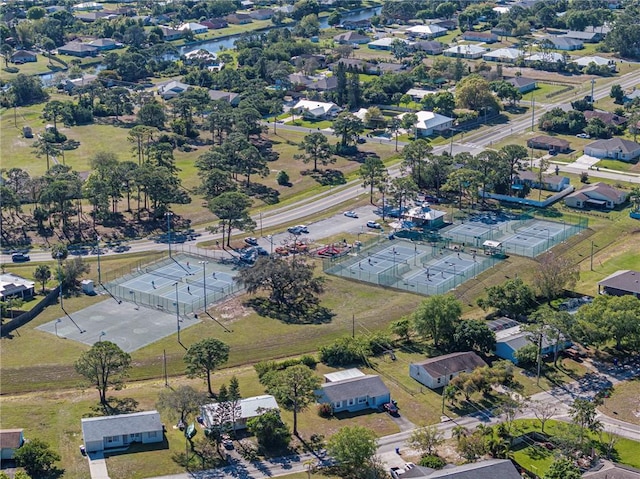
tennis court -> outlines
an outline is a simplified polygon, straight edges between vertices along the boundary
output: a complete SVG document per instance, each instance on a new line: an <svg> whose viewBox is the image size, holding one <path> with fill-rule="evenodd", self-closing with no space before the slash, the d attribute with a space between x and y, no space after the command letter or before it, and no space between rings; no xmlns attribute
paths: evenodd
<svg viewBox="0 0 640 479"><path fill-rule="evenodd" d="M195 313L211 303L219 301L243 289L235 280L238 270L238 265L209 260L208 261L196 256L179 254L144 268L140 268L129 276L105 284L106 289L122 300L167 311L174 311L178 303L182 315Z"/></svg>
<svg viewBox="0 0 640 479"><path fill-rule="evenodd" d="M495 235L501 235L502 231L499 226L495 226L492 224L485 224L481 222L477 222L473 221L454 226L448 229L443 230L444 235L452 239L454 242L471 246L480 247L483 241L493 239Z"/></svg>
<svg viewBox="0 0 640 479"><path fill-rule="evenodd" d="M582 231L579 226L570 224L539 220L534 219L519 227L513 225L509 225L509 229L514 233L499 238L505 252L529 256L536 256L541 253L550 249L557 244Z"/></svg>

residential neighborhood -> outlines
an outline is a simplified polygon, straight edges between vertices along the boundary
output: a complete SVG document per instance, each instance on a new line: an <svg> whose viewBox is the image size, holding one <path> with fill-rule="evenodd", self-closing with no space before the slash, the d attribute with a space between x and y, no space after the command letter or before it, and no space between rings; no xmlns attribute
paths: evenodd
<svg viewBox="0 0 640 479"><path fill-rule="evenodd" d="M640 6L632 0L513 0L489 2L418 0L266 0L34 2L0 4L0 348L0 479L267 478L640 479L640 34Z"/></svg>

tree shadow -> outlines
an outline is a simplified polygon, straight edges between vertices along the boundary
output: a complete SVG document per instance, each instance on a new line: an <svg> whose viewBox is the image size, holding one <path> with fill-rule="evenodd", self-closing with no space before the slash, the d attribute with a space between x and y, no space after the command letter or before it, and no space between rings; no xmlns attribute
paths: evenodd
<svg viewBox="0 0 640 479"><path fill-rule="evenodd" d="M258 315L275 319L288 323L295 324L323 324L331 322L335 314L327 308L317 305L286 305L274 303L267 298L252 298L244 302L245 306L253 308Z"/></svg>
<svg viewBox="0 0 640 479"><path fill-rule="evenodd" d="M99 404L91 408L95 416L116 415L132 413L137 411L139 402L132 398L122 398L108 397L106 405Z"/></svg>
<svg viewBox="0 0 640 479"><path fill-rule="evenodd" d="M334 169L328 169L321 171L311 172L310 175L320 184L324 186L332 186L346 184L346 179L342 171Z"/></svg>
<svg viewBox="0 0 640 479"><path fill-rule="evenodd" d="M245 186L244 190L247 195L252 196L263 201L267 204L275 204L279 203L279 198L280 192L275 189L259 183L251 183L251 185Z"/></svg>

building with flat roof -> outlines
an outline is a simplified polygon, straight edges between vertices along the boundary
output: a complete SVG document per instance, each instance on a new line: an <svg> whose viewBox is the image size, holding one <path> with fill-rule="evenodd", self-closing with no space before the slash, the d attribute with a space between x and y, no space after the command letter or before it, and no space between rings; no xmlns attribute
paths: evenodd
<svg viewBox="0 0 640 479"><path fill-rule="evenodd" d="M630 295L640 299L640 271L630 270L620 270L598 282L598 293L617 296Z"/></svg>

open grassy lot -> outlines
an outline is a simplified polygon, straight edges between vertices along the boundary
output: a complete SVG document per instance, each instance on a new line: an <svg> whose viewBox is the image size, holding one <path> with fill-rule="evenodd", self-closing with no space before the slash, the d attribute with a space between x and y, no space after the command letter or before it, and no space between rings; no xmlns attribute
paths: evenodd
<svg viewBox="0 0 640 479"><path fill-rule="evenodd" d="M608 159L604 159L599 161L596 165L597 167L626 172L627 171L633 171L638 169L638 162L626 162L618 160Z"/></svg>
<svg viewBox="0 0 640 479"><path fill-rule="evenodd" d="M611 417L640 426L640 380L636 380L624 382L615 386L613 392L609 398L604 399L604 404L598 408L601 412Z"/></svg>
<svg viewBox="0 0 640 479"><path fill-rule="evenodd" d="M534 90L523 95L523 100L528 101L532 101L533 97L538 102L544 103L550 99L546 96L554 93L566 88L569 85L562 85L546 83L542 82L537 82L538 88Z"/></svg>

